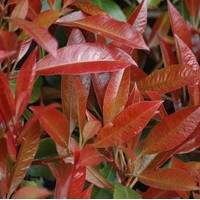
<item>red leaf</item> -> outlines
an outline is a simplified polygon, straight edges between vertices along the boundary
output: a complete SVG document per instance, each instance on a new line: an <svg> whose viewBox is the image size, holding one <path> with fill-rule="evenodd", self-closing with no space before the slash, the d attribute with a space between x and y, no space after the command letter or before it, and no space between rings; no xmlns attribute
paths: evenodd
<svg viewBox="0 0 200 200"><path fill-rule="evenodd" d="M29 167L34 159L40 140L41 131L40 130L40 126L37 122L33 124L32 125L26 132L25 137L22 143L18 154L17 161L14 166L14 167L10 176L8 187L9 188L8 197L10 197L14 191L15 191L18 186L23 180L29 168Z"/></svg>
<svg viewBox="0 0 200 200"><path fill-rule="evenodd" d="M115 41L119 43L130 47L134 49L136 48L139 49L148 49L141 34L134 30L133 30L131 25L125 22L118 21L107 16L99 15L94 15L96 16L91 16L84 19L73 21L68 22L64 21L66 19L60 18L57 22L59 25L77 27L82 28L91 32L93 32L102 35L102 36L110 39Z"/></svg>
<svg viewBox="0 0 200 200"><path fill-rule="evenodd" d="M128 96L130 83L130 71L128 67L126 70L121 70L113 74L108 84L105 95L104 99L103 108L103 113L104 125L105 125L110 122L112 122L115 117L124 109Z"/></svg>
<svg viewBox="0 0 200 200"><path fill-rule="evenodd" d="M40 45L46 50L55 58L57 55L57 48L58 44L57 42L46 29L32 22L20 19L9 19L11 23L15 24L17 26L22 29L26 32Z"/></svg>
<svg viewBox="0 0 200 200"><path fill-rule="evenodd" d="M161 190L153 188L149 188L142 196L143 199L179 199L180 197L177 193L176 191Z"/></svg>
<svg viewBox="0 0 200 200"><path fill-rule="evenodd" d="M67 120L61 112L55 109L50 109L52 110L47 111L41 115L39 119L44 129L57 144L64 148L67 147L68 143L69 135L69 125ZM43 107L32 107L33 112L37 114L38 113L43 110Z"/></svg>
<svg viewBox="0 0 200 200"><path fill-rule="evenodd" d="M42 199L46 198L53 193L45 189L37 187L31 186L25 186L16 191L12 197L12 199L30 199L28 198L35 199Z"/></svg>
<svg viewBox="0 0 200 200"><path fill-rule="evenodd" d="M183 170L170 168L162 168L164 169L160 169L154 170L155 171L149 170L145 171L138 175L139 180L143 183L151 187L160 189L165 190L191 191L192 190L199 190L199 189L191 177L185 172Z"/></svg>
<svg viewBox="0 0 200 200"><path fill-rule="evenodd" d="M95 121L90 121L85 124L84 128L82 133L84 141L85 142L91 138L98 133L102 126L100 121L94 120Z"/></svg>
<svg viewBox="0 0 200 200"><path fill-rule="evenodd" d="M145 30L147 22L147 1L143 0L137 7L134 11L130 16L128 20L128 23L132 25L132 29L143 34Z"/></svg>
<svg viewBox="0 0 200 200"><path fill-rule="evenodd" d="M189 48L179 37L175 35L174 37L175 37L177 52L179 60L179 61L181 64L190 66L192 70L199 72L199 65L194 54L193 53ZM200 85L199 80L196 80L194 81L188 85L188 90L191 100L192 105L198 105L200 100L200 90L199 92Z"/></svg>
<svg viewBox="0 0 200 200"><path fill-rule="evenodd" d="M185 65L173 65L166 68L159 70L156 71L147 76L147 77L143 79L138 81L137 83L139 90L144 91L155 91L161 94L173 91L190 83L196 79L198 78L199 74L190 67L191 66Z"/></svg>
<svg viewBox="0 0 200 200"><path fill-rule="evenodd" d="M28 0L18 0L17 4L16 5L11 14L11 18L25 19L26 16L28 12L29 2ZM13 24L9 24L11 30L14 31L16 30L16 28Z"/></svg>
<svg viewBox="0 0 200 200"><path fill-rule="evenodd" d="M73 6L77 7L77 8L85 13L89 14L90 15L107 15L108 17L108 14L98 7L99 6L94 5L92 1L90 0L78 0L80 1L75 1L73 4Z"/></svg>
<svg viewBox="0 0 200 200"><path fill-rule="evenodd" d="M199 0L185 0L185 3L188 10L190 14L190 15L193 19L193 20L197 17L198 11L199 13L200 4Z"/></svg>
<svg viewBox="0 0 200 200"><path fill-rule="evenodd" d="M23 113L30 99L32 90L34 84L34 80L36 72L36 57L37 49L35 49L26 60L22 66L20 70L19 74L17 78L16 89L16 113L18 119Z"/></svg>
<svg viewBox="0 0 200 200"><path fill-rule="evenodd" d="M86 177L86 171L85 167L78 167L80 168L76 168L73 170L72 179L70 186L69 194L67 198L72 199L79 199L81 195L81 190L82 192L85 183Z"/></svg>
<svg viewBox="0 0 200 200"><path fill-rule="evenodd" d="M197 126L200 121L200 109L197 105L196 107L190 107L172 114L165 118L151 130L147 139L144 147L142 152L145 154L151 154L163 152L174 148L180 144L192 134L195 130Z"/></svg>
<svg viewBox="0 0 200 200"><path fill-rule="evenodd" d="M130 106L130 105L144 101L144 99L139 90L138 89L137 84L135 83L130 95L129 96L128 101L127 99L126 107Z"/></svg>
<svg viewBox="0 0 200 200"><path fill-rule="evenodd" d="M123 68L127 67L132 64L136 66L136 64L129 55L122 51L122 50L111 47L104 44L92 43L81 43L83 44L78 44L62 48L58 50L58 55L59 59L55 59L52 55L48 55L41 59L37 64L37 75L45 75L66 74L81 74L99 72L112 71L116 71Z"/></svg>
<svg viewBox="0 0 200 200"><path fill-rule="evenodd" d="M54 197L56 199L64 199L68 197L69 189L70 189L70 185L72 180L72 176L73 166L70 164L63 163L61 164L48 164L49 167L52 173L56 179L56 184L55 188Z"/></svg>
<svg viewBox="0 0 200 200"><path fill-rule="evenodd" d="M3 60L9 57L10 57L15 54L15 51L12 51L0 50L0 63L4 61Z"/></svg>
<svg viewBox="0 0 200 200"><path fill-rule="evenodd" d="M0 198L5 198L7 191L7 183L8 167L8 154L6 144L6 139L2 138L0 140L0 147L1 151L0 156L0 173L1 171L0 176Z"/></svg>
<svg viewBox="0 0 200 200"><path fill-rule="evenodd" d="M104 160L104 156L103 155L99 153L97 149L91 145L86 145L80 152L80 156L78 164L78 166L85 166L96 165L100 163Z"/></svg>
<svg viewBox="0 0 200 200"><path fill-rule="evenodd" d="M29 8L27 16L31 19L33 20L40 12L42 7L42 4L40 0L33 0L35 1L29 0Z"/></svg>
<svg viewBox="0 0 200 200"><path fill-rule="evenodd" d="M70 35L68 39L68 43L67 41L68 46L72 45L86 42L86 40L84 36L80 30L81 29L75 28L73 28Z"/></svg>
<svg viewBox="0 0 200 200"><path fill-rule="evenodd" d="M80 199L90 199L91 198L91 194L93 187L93 185L90 185L88 188L83 191L80 197Z"/></svg>
<svg viewBox="0 0 200 200"><path fill-rule="evenodd" d="M65 116L69 122L70 129L70 133L73 131L77 124L78 120L77 106L76 101L76 96L74 92L73 82L72 80L72 76L68 75L63 75L65 76L62 76L61 88L61 92L62 106L63 112Z"/></svg>
<svg viewBox="0 0 200 200"><path fill-rule="evenodd" d="M0 73L0 111L6 121L6 123L9 123L10 119L11 120L15 113L15 101L13 97L11 89L9 85L8 79L7 78L1 70Z"/></svg>
<svg viewBox="0 0 200 200"><path fill-rule="evenodd" d="M86 110L87 100L87 96L84 88L81 82L78 78L79 77L72 76L72 79L75 92L76 96L76 103L77 107L78 119L80 131L81 133L83 132L83 128L85 124L86 116Z"/></svg>
<svg viewBox="0 0 200 200"><path fill-rule="evenodd" d="M192 47L192 43L191 38L189 27L187 23L177 10L171 3L169 0L168 1L168 9L170 18L171 26L173 34L175 34L179 36L190 48Z"/></svg>
<svg viewBox="0 0 200 200"><path fill-rule="evenodd" d="M98 148L102 148L121 144L126 142L130 140L134 137L138 135L147 124L153 116L161 104L160 100L155 102L143 102L129 106L122 112L113 120L112 125L103 127L98 134L94 142L94 146Z"/></svg>
<svg viewBox="0 0 200 200"><path fill-rule="evenodd" d="M110 73L104 72L106 73L97 73L91 74L91 77L95 93L96 97L97 97L98 103L102 111L103 109L103 102L106 89L111 76L111 73Z"/></svg>
<svg viewBox="0 0 200 200"><path fill-rule="evenodd" d="M86 171L86 177L87 181L88 181L92 183L98 187L101 188L106 188L104 187L112 189L113 187L107 180L98 170L97 168L91 166L87 166Z"/></svg>

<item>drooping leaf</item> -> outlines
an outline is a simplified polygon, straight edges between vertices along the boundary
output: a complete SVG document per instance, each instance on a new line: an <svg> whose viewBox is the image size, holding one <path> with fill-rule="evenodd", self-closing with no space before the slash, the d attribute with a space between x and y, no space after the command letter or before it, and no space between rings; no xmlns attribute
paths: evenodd
<svg viewBox="0 0 200 200"><path fill-rule="evenodd" d="M200 120L199 113L200 115L200 109L197 105L196 107L193 107L187 108L172 114L165 118L151 130L144 146L143 151L144 154L150 154L162 152L169 150L174 148L180 144L194 132Z"/></svg>
<svg viewBox="0 0 200 200"><path fill-rule="evenodd" d="M104 188L104 187L112 189L113 187L108 181L99 171L96 167L91 166L87 166L86 169L86 180L92 183L98 187L100 188Z"/></svg>
<svg viewBox="0 0 200 200"><path fill-rule="evenodd" d="M17 78L16 89L16 97L17 101L16 106L17 118L19 118L23 113L30 99L35 77L36 71L36 57L37 49L35 49L26 60L22 66L20 70L19 74ZM21 95L23 95L24 98L23 99Z"/></svg>
<svg viewBox="0 0 200 200"><path fill-rule="evenodd" d="M45 75L66 74L80 74L91 73L111 71L116 71L123 68L127 67L132 64L136 66L136 64L129 55L122 51L122 50L111 47L104 44L83 43L62 48L58 50L58 55L59 59L54 59L54 56L48 55L41 59L37 64L37 75Z"/></svg>
<svg viewBox="0 0 200 200"><path fill-rule="evenodd" d="M60 18L57 22L59 25L77 27L82 28L91 32L93 32L102 35L102 36L110 39L115 41L119 43L130 47L134 49L136 48L139 49L148 49L141 34L136 31L133 30L130 24L123 22L118 21L106 16L98 15L94 15L96 16L91 16L84 19L72 21L68 21L68 22L64 21L64 19Z"/></svg>
<svg viewBox="0 0 200 200"><path fill-rule="evenodd" d="M196 185L191 176L190 176L185 172L183 170L170 168L162 168L164 169L151 170L147 170L138 175L139 180L143 183L151 187L159 189L168 190L188 191L195 190L199 190L199 187Z"/></svg>
<svg viewBox="0 0 200 200"><path fill-rule="evenodd" d="M39 144L41 132L40 130L40 126L38 122L36 122L32 124L32 126L26 132L25 137L22 143L17 157L17 161L15 164L9 180L8 188L9 188L8 196L12 195L12 194L23 180L28 170L28 169L32 162L34 158Z"/></svg>
<svg viewBox="0 0 200 200"><path fill-rule="evenodd" d="M168 5L169 16L170 18L171 26L173 34L175 34L179 36L187 45L190 49L192 46L191 36L190 34L189 27L187 23L177 10L172 4L169 0L167 1Z"/></svg>
<svg viewBox="0 0 200 200"><path fill-rule="evenodd" d="M128 23L132 25L132 29L143 34L145 30L147 22L147 1L143 0L137 7L133 13L132 13L128 19Z"/></svg>
<svg viewBox="0 0 200 200"><path fill-rule="evenodd" d="M143 102L129 106L115 118L110 126L106 126L101 129L96 138L94 142L94 146L97 148L101 148L122 144L128 141L139 134L142 130L147 124L153 116L161 104L162 102L158 101L152 102L154 101L150 102Z"/></svg>
<svg viewBox="0 0 200 200"><path fill-rule="evenodd" d="M43 188L36 187L32 186L26 186L24 187L23 187L16 191L12 197L12 199L26 199L30 198L35 199L46 198L53 193Z"/></svg>
<svg viewBox="0 0 200 200"><path fill-rule="evenodd" d="M62 147L66 148L68 144L69 134L69 125L67 120L61 112L55 109L51 109L51 110L45 112L39 119L44 129L51 137L56 143ZM37 114L38 113L44 108L42 107L32 107L33 112Z"/></svg>
<svg viewBox="0 0 200 200"><path fill-rule="evenodd" d="M137 82L138 87L140 91L155 91L161 94L173 91L188 84L198 78L199 74L190 67L191 66L185 65L173 65L166 68L158 70L152 73L145 78Z"/></svg>
<svg viewBox="0 0 200 200"><path fill-rule="evenodd" d="M5 59L9 57L10 57L15 54L15 51L12 51L0 50L0 63Z"/></svg>
<svg viewBox="0 0 200 200"><path fill-rule="evenodd" d="M130 188L122 185L123 184L117 183L116 183L114 187L114 193L113 198L116 199L141 199L141 197L137 192Z"/></svg>
<svg viewBox="0 0 200 200"><path fill-rule="evenodd" d="M103 111L104 125L105 125L110 122L112 122L115 117L124 109L128 96L130 83L130 72L128 67L127 69L118 71L113 74L108 84L105 94L103 105Z"/></svg>
<svg viewBox="0 0 200 200"><path fill-rule="evenodd" d="M17 19L11 18L13 19L9 19L9 21L17 26L26 32L40 45L46 50L55 58L57 55L57 50L58 44L56 40L52 36L46 29L32 22L25 20L21 19Z"/></svg>
<svg viewBox="0 0 200 200"><path fill-rule="evenodd" d="M85 166L96 165L100 163L104 160L104 156L103 155L99 153L97 149L91 145L86 145L80 152L80 156L78 164L78 166Z"/></svg>

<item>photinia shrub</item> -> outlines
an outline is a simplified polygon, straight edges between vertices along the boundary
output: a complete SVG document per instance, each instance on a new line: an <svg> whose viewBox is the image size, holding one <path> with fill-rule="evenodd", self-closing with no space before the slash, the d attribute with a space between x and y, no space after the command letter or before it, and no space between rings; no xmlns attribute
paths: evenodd
<svg viewBox="0 0 200 200"><path fill-rule="evenodd" d="M200 53L199 16L200 1L196 0L172 1L151 1L144 0L139 3L130 0L118 5L114 1L69 0L49 0L45 1L37 0L9 0L0 2L0 153L0 198L102 198L115 198L119 199L136 198L200 198L200 168L199 158L200 136L200 74L199 65Z"/></svg>

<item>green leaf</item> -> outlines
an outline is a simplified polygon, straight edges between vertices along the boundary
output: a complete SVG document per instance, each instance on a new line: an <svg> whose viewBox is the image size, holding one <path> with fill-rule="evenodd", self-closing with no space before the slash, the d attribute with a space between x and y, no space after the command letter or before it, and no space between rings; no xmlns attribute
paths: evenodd
<svg viewBox="0 0 200 200"><path fill-rule="evenodd" d="M141 197L137 192L130 188L126 187L119 183L116 183L114 187L114 193L113 198L116 199L141 199Z"/></svg>
<svg viewBox="0 0 200 200"><path fill-rule="evenodd" d="M31 98L29 102L30 104L34 103L39 100L40 96L41 92L40 94L41 90L41 87L43 82L41 77L38 77L35 82L32 92Z"/></svg>
<svg viewBox="0 0 200 200"><path fill-rule="evenodd" d="M44 159L50 157L59 155L58 154L56 148L56 146L54 142L51 138L47 137L49 138L46 138L42 140L41 141L39 145L39 147L35 157L35 159Z"/></svg>
<svg viewBox="0 0 200 200"><path fill-rule="evenodd" d="M50 180L55 180L55 179L50 170L47 166L39 165L34 165L30 166L28 173L30 176L35 177L44 177Z"/></svg>
<svg viewBox="0 0 200 200"><path fill-rule="evenodd" d="M109 164L105 165L101 170L100 168L100 171L109 182L113 185L116 183L117 183L117 178L115 169L111 166L113 165L107 165Z"/></svg>
<svg viewBox="0 0 200 200"><path fill-rule="evenodd" d="M113 193L111 189L105 188L99 189L99 188L95 186L92 191L91 198L94 199L112 199L113 197Z"/></svg>
<svg viewBox="0 0 200 200"><path fill-rule="evenodd" d="M111 15L114 19L121 21L126 21L126 17L122 11L119 5L114 2L115 1L109 0L92 0L94 4L98 6L107 13Z"/></svg>

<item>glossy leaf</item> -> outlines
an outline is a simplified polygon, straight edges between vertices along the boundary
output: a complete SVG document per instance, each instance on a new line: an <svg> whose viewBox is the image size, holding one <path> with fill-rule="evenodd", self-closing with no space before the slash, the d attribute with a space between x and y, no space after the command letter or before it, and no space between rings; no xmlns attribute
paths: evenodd
<svg viewBox="0 0 200 200"><path fill-rule="evenodd" d="M198 78L199 74L190 67L191 66L185 65L173 65L166 68L158 70L152 73L145 78L137 82L138 87L140 91L155 91L161 94L173 91L190 83L196 79Z"/></svg>
<svg viewBox="0 0 200 200"><path fill-rule="evenodd" d="M192 46L191 37L188 24L187 23L180 14L177 10L172 4L169 0L168 1L168 9L170 18L171 26L173 34L175 34L179 36L191 49Z"/></svg>
<svg viewBox="0 0 200 200"><path fill-rule="evenodd" d="M69 126L68 122L64 116L61 112L55 109L51 109L51 110L45 112L39 119L44 129L51 137L56 143L62 147L66 148L68 144L69 134ZM40 107L33 107L32 109L34 113L38 113L44 108Z"/></svg>
<svg viewBox="0 0 200 200"><path fill-rule="evenodd" d="M116 183L114 187L114 191L113 198L116 199L141 199L140 195L135 191L132 189L128 187L126 187L120 184L121 183Z"/></svg>
<svg viewBox="0 0 200 200"><path fill-rule="evenodd" d="M46 29L32 22L20 19L16 19L12 18L14 19L9 19L11 23L15 24L17 26L22 29L26 32L40 45L46 50L55 58L57 55L57 50L58 44L57 42Z"/></svg>
<svg viewBox="0 0 200 200"><path fill-rule="evenodd" d="M128 23L132 25L132 29L143 34L145 30L147 22L147 1L143 0L137 7L134 11L130 16L128 19Z"/></svg>
<svg viewBox="0 0 200 200"><path fill-rule="evenodd" d="M128 67L126 70L120 70L120 71L113 74L108 84L105 94L103 105L103 111L104 125L105 125L110 122L112 122L115 117L124 109L128 96L130 83L130 72Z"/></svg>
<svg viewBox="0 0 200 200"><path fill-rule="evenodd" d="M87 166L86 171L86 180L92 183L98 187L101 188L107 187L105 188L111 188L111 190L113 186L109 183L105 177L101 174L97 168L91 166Z"/></svg>
<svg viewBox="0 0 200 200"><path fill-rule="evenodd" d="M35 199L46 198L53 193L45 189L32 186L26 186L24 187L23 187L16 191L12 197L12 199L26 199L30 198Z"/></svg>
<svg viewBox="0 0 200 200"><path fill-rule="evenodd" d="M143 183L151 187L166 190L188 191L195 190L199 190L199 188L195 183L191 177L185 172L183 170L170 168L163 168L165 169L161 169L153 170L155 171L149 170L145 171L138 175L139 180Z"/></svg>
<svg viewBox="0 0 200 200"><path fill-rule="evenodd" d="M58 55L59 59L54 59L54 56L48 55L41 59L37 64L37 75L44 75L67 74L80 74L111 71L116 71L123 68L127 67L132 64L136 65L130 56L121 50L102 44L83 43L81 44L74 45L62 48L58 50Z"/></svg>
<svg viewBox="0 0 200 200"><path fill-rule="evenodd" d="M122 144L128 141L139 134L142 130L147 124L153 116L161 104L162 102L158 101L152 102L154 101L150 102L143 102L129 106L114 119L111 125L103 127L99 133L98 134L94 142L94 146L98 148L102 148L111 146L116 145Z"/></svg>
<svg viewBox="0 0 200 200"><path fill-rule="evenodd" d="M68 39L68 46L72 45L86 42L86 40L83 34L80 29L76 28L73 28L70 35Z"/></svg>
<svg viewBox="0 0 200 200"><path fill-rule="evenodd" d="M194 132L197 126L200 121L200 109L198 106L194 107L187 108L172 114L165 118L151 130L144 146L143 151L144 154L152 154L161 152L169 150L174 148L180 144Z"/></svg>
<svg viewBox="0 0 200 200"><path fill-rule="evenodd" d="M4 73L1 70L0 72L0 111L4 118L4 120L7 120L7 124L9 122L14 115L15 111L15 102L12 93L11 88L10 88L8 80Z"/></svg>
<svg viewBox="0 0 200 200"><path fill-rule="evenodd" d="M22 143L17 157L17 161L15 164L9 180L8 188L9 188L8 196L10 196L16 189L22 181L24 178L27 172L29 167L34 159L39 143L40 139L41 132L40 130L40 126L38 122L37 122L33 124L32 125L27 131L25 135L25 137Z"/></svg>
<svg viewBox="0 0 200 200"><path fill-rule="evenodd" d="M179 61L181 64L190 66L192 70L199 72L199 65L194 54L193 53L189 48L179 37L175 35L174 37L176 42L177 53L179 58ZM191 99L192 105L198 105L200 100L200 94L199 89L200 85L199 80L196 80L189 84L188 85L188 91Z"/></svg>
<svg viewBox="0 0 200 200"><path fill-rule="evenodd" d="M115 41L119 43L130 47L134 49L136 48L139 49L148 49L141 34L136 31L132 29L131 25L127 24L128 23L118 21L106 16L98 15L94 16L91 16L84 19L72 21L70 22L65 22L61 17L57 22L59 25L77 27L82 28L89 31L102 35L102 36L110 39Z"/></svg>
<svg viewBox="0 0 200 200"><path fill-rule="evenodd" d="M16 89L16 94L17 104L16 102L17 116L18 118L22 115L30 99L32 90L34 84L34 80L36 72L36 57L37 49L35 49L26 60L22 66L20 70L19 74L17 78ZM21 98L24 97L26 98Z"/></svg>
<svg viewBox="0 0 200 200"><path fill-rule="evenodd" d="M104 160L104 156L103 155L99 153L97 149L91 145L86 145L80 152L80 156L78 164L78 166L85 166L96 165L100 163Z"/></svg>

